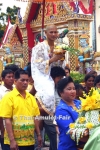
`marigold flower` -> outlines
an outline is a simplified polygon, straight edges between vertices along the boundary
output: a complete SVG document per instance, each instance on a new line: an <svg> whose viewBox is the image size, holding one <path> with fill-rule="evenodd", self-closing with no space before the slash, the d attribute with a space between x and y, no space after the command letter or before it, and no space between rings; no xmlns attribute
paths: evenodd
<svg viewBox="0 0 100 150"><path fill-rule="evenodd" d="M94 124L93 126L93 123L89 122L86 124L86 128L90 129L93 128Z"/></svg>
<svg viewBox="0 0 100 150"><path fill-rule="evenodd" d="M85 117L80 117L79 120L80 125L82 123L84 123L85 119L86 121Z"/></svg>
<svg viewBox="0 0 100 150"><path fill-rule="evenodd" d="M72 123L69 125L70 129L72 129L76 126L74 125L76 124Z"/></svg>

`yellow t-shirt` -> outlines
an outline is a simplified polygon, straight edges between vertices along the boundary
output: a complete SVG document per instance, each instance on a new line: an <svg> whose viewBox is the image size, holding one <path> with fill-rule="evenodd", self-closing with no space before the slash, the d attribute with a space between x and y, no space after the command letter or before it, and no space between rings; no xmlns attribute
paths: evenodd
<svg viewBox="0 0 100 150"><path fill-rule="evenodd" d="M30 93L26 92L26 98L25 98L20 94L16 88L15 87L12 91L5 95L1 101L0 110L0 116L6 118L11 118L12 120L12 124L14 135L14 137L19 147L20 146L26 146L33 145L35 143L34 136L34 128L35 130L34 121L34 117L40 115L39 109L35 99ZM6 144L10 144L7 132L5 129L4 142Z"/></svg>

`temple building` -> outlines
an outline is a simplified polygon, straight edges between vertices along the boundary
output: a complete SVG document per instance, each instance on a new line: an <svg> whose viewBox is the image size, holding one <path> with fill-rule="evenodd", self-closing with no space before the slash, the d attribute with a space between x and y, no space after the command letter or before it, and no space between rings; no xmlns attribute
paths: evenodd
<svg viewBox="0 0 100 150"><path fill-rule="evenodd" d="M94 35L91 34L92 26L91 24L90 26L90 22L93 22L93 4L94 6L93 0L81 0L83 1L71 2L62 2L50 3L46 3L45 9L44 26L44 27L49 24L53 24L57 25L58 30L60 34L67 29L69 32L65 34L63 38L61 39L60 40L68 43L70 47L78 49L80 47L79 42L82 34L87 34L88 36L87 35L88 44L92 46L92 38L89 37ZM21 22L17 17L16 22L12 30L12 34L10 34L7 42L9 42L12 46L12 51L14 55L18 53L23 55L24 65L25 65L30 61L32 48L34 46L39 42L41 42L41 37L42 17L42 12L43 8L42 4L35 3L29 2L27 5L26 11L23 19ZM70 55L69 59L68 56L66 62L71 64L70 65L71 70L75 70L75 69L78 64L78 60L76 56ZM44 33L44 38L46 38L45 35ZM15 43L17 43L17 47L16 45Z"/></svg>

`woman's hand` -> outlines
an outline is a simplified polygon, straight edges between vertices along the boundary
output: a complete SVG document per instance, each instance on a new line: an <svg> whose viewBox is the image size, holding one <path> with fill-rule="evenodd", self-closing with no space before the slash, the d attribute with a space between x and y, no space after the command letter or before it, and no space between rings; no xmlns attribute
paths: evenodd
<svg viewBox="0 0 100 150"><path fill-rule="evenodd" d="M58 126L56 124L56 131L58 135L60 134Z"/></svg>
<svg viewBox="0 0 100 150"><path fill-rule="evenodd" d="M84 142L88 142L87 141L89 137L89 130L87 128L84 132L83 136L80 140L80 141Z"/></svg>
<svg viewBox="0 0 100 150"><path fill-rule="evenodd" d="M89 130L87 128L84 132L83 136L88 136L89 134Z"/></svg>

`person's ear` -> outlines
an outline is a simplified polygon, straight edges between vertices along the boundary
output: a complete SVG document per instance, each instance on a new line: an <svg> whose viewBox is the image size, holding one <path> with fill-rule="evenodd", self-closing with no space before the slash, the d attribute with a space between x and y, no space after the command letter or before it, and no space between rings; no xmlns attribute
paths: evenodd
<svg viewBox="0 0 100 150"><path fill-rule="evenodd" d="M2 79L0 80L4 82L4 79L6 78L0 78Z"/></svg>
<svg viewBox="0 0 100 150"><path fill-rule="evenodd" d="M16 83L18 79L14 79L14 83Z"/></svg>

